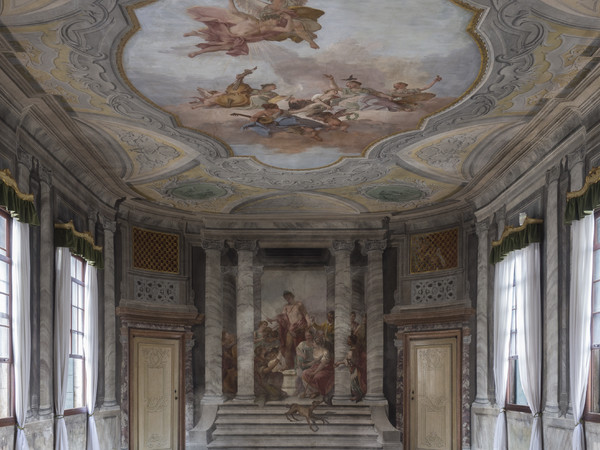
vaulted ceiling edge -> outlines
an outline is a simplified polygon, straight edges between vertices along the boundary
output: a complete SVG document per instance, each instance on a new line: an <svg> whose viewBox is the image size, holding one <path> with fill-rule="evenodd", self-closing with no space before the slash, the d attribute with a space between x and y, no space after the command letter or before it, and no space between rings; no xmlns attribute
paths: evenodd
<svg viewBox="0 0 600 450"><path fill-rule="evenodd" d="M126 203L145 209L152 206L182 214L253 215L323 215L400 214L461 201L473 195L483 174L495 170L486 161L501 161L514 139L554 98L566 98L589 69L600 46L600 6L595 2L560 0L463 1L457 0L382 0L377 3L321 0L171 0L90 2L35 0L3 3L0 31L13 50L7 54L14 67L48 93L57 97L96 150L90 156L111 175L101 179L126 197Z"/></svg>

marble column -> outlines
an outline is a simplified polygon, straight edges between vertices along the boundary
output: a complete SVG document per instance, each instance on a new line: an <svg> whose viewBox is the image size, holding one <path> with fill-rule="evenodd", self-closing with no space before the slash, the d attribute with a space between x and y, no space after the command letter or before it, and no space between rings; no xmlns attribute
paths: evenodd
<svg viewBox="0 0 600 450"><path fill-rule="evenodd" d="M583 185L585 180L584 171L584 153L583 149L579 149L572 152L568 155L568 159L570 179L570 191L576 191L580 189Z"/></svg>
<svg viewBox="0 0 600 450"><path fill-rule="evenodd" d="M335 311L335 267L331 266L325 266L327 293L326 303L326 307L327 311Z"/></svg>
<svg viewBox="0 0 600 450"><path fill-rule="evenodd" d="M350 326L350 316L352 296L351 288L352 284L350 261L350 255L354 247L353 241L333 241L333 251L335 258L335 301L334 352L336 360L340 360L346 356L349 350L347 342L348 337L351 333ZM342 370L341 368L335 370L334 401L349 401L351 396L350 393L350 375L348 370Z"/></svg>
<svg viewBox="0 0 600 450"><path fill-rule="evenodd" d="M558 247L559 243L558 230L558 180L560 173L559 168L555 167L546 173L546 203L544 223L545 235L545 266L546 270L545 277L545 293L544 297L545 303L544 313L545 329L544 352L544 361L545 367L543 385L546 391L544 398L546 399L544 413L558 415L559 411L558 381L559 365L559 347L558 296Z"/></svg>
<svg viewBox="0 0 600 450"><path fill-rule="evenodd" d="M485 405L489 404L488 391L488 282L489 254L489 224L486 220L476 223L476 230L478 238L477 287L477 345L476 350L477 358L476 375L477 383L475 403Z"/></svg>
<svg viewBox="0 0 600 450"><path fill-rule="evenodd" d="M30 178L31 170L33 166L33 159L31 155L25 152L21 149L18 149L17 154L17 173L15 174L17 183L19 189L22 193L27 194L31 191L30 186Z"/></svg>
<svg viewBox="0 0 600 450"><path fill-rule="evenodd" d="M221 253L223 246L223 241L217 240L202 240L202 246L206 255L205 288L205 393L201 403L208 404L222 403L224 399L222 387L222 358L223 300L221 272Z"/></svg>
<svg viewBox="0 0 600 450"><path fill-rule="evenodd" d="M371 240L365 242L365 249L368 259L365 299L366 306L367 322L366 332L367 336L367 393L364 400L373 401L385 400L383 389L384 367L384 322L383 317L384 313L383 298L383 252L388 244L386 240Z"/></svg>
<svg viewBox="0 0 600 450"><path fill-rule="evenodd" d="M53 329L54 273L54 225L53 220L54 214L51 197L52 175L49 170L39 167L40 183L40 209L39 213L40 223L40 261L44 262L40 266L40 358L40 405L39 410L40 416L47 416L53 413Z"/></svg>
<svg viewBox="0 0 600 450"><path fill-rule="evenodd" d="M236 323L237 333L237 369L238 373L236 401L249 402L254 401L254 346L253 342L254 322L254 277L253 264L254 254L257 246L255 241L235 241L235 248L238 254Z"/></svg>
<svg viewBox="0 0 600 450"><path fill-rule="evenodd" d="M102 222L104 233L104 246L103 250L104 264L104 384L105 388L104 397L104 406L116 406L116 349L117 343L116 339L115 290L115 259L114 234L116 231L116 222L106 219Z"/></svg>
<svg viewBox="0 0 600 450"><path fill-rule="evenodd" d="M254 303L254 329L257 329L262 319L262 292L261 288L262 280L262 275L264 271L264 266L258 265L253 265L253 281L254 285L253 289Z"/></svg>

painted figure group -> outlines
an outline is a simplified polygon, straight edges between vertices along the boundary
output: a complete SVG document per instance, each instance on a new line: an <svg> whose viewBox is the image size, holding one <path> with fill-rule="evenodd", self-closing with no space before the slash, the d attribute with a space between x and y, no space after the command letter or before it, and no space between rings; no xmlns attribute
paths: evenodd
<svg viewBox="0 0 600 450"><path fill-rule="evenodd" d="M207 107L236 108L246 110L259 110L250 114L239 112L230 115L249 118L250 122L243 125L240 129L252 131L263 137L270 137L279 132L286 132L309 137L322 142L321 131L337 131L346 132L351 120L359 118L359 111L415 111L419 103L433 98L436 94L424 92L443 79L437 75L430 84L422 88L409 88L405 82L396 82L389 94L366 87L352 75L345 79L345 88L340 88L332 75L327 74L323 75L328 81L328 87L323 93L314 95L309 99L299 99L292 96L281 96L276 91L277 87L275 83L262 84L260 88L253 88L243 80L258 68L254 67L237 74L235 80L224 91L208 90L200 87L196 89L200 95L190 102L192 108ZM287 109L282 109L279 104L283 102L287 104Z"/></svg>
<svg viewBox="0 0 600 450"><path fill-rule="evenodd" d="M366 341L365 322L360 324L356 323L356 312L351 315L351 332L347 341L349 348L348 355L336 362L334 356L334 332L335 318L333 310L327 313L327 320L321 324L316 323L313 317L308 314L303 303L296 300L292 292L286 290L283 295L287 302L281 313L260 323L255 333L255 394L267 400L280 400L289 394L283 390L283 372L291 370L295 372L295 396L313 398L322 397L325 402L330 402L333 394L334 382L334 371L336 367L346 367L351 375L351 392L353 401L361 401L366 391L366 354L365 347Z"/></svg>

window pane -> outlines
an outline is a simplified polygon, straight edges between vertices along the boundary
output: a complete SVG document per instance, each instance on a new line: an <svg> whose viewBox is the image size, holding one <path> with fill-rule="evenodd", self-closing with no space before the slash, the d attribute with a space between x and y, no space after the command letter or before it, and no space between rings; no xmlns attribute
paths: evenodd
<svg viewBox="0 0 600 450"><path fill-rule="evenodd" d="M593 284L593 295L592 299L593 303L592 312L600 312L600 282L598 282Z"/></svg>
<svg viewBox="0 0 600 450"><path fill-rule="evenodd" d="M600 279L600 251L594 251L594 260L593 277L593 281L596 281Z"/></svg>
<svg viewBox="0 0 600 450"><path fill-rule="evenodd" d="M2 254L6 255L7 245L7 221L6 217L2 216L0 216L0 254Z"/></svg>
<svg viewBox="0 0 600 450"><path fill-rule="evenodd" d="M79 408L85 406L84 399L84 388L83 365L83 360L76 358L69 358L67 394L65 409Z"/></svg>
<svg viewBox="0 0 600 450"><path fill-rule="evenodd" d="M600 314L594 314L592 317L592 345L600 345Z"/></svg>
<svg viewBox="0 0 600 450"><path fill-rule="evenodd" d="M0 315L2 315L8 317L9 313L9 298L8 296L4 294L0 294Z"/></svg>
<svg viewBox="0 0 600 450"><path fill-rule="evenodd" d="M12 416L11 405L11 368L10 364L4 363L0 363L0 418L4 418Z"/></svg>
<svg viewBox="0 0 600 450"><path fill-rule="evenodd" d="M7 326L0 326L0 358L9 359L10 357L10 328Z"/></svg>
<svg viewBox="0 0 600 450"><path fill-rule="evenodd" d="M10 269L10 265L4 261L0 261L0 292L5 294L9 294Z"/></svg>
<svg viewBox="0 0 600 450"><path fill-rule="evenodd" d="M514 370L515 377L514 382L515 380L514 404L527 406L527 402L522 386L520 378L519 367L519 363L518 358L515 362L515 372Z"/></svg>
<svg viewBox="0 0 600 450"><path fill-rule="evenodd" d="M592 412L600 413L600 349L594 349L591 353L591 366L592 374L589 394L591 395L590 402L591 403L590 410Z"/></svg>
<svg viewBox="0 0 600 450"><path fill-rule="evenodd" d="M600 216L597 216L595 220L595 240L594 242L595 246L598 245L600 245Z"/></svg>

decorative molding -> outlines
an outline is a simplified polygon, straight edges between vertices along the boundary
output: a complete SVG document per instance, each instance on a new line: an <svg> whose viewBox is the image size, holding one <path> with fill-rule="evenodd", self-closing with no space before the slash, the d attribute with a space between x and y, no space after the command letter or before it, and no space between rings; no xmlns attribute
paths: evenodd
<svg viewBox="0 0 600 450"><path fill-rule="evenodd" d="M448 276L450 277L413 281L411 284L411 304L441 303L448 302L454 302L457 298L457 276Z"/></svg>
<svg viewBox="0 0 600 450"><path fill-rule="evenodd" d="M364 241L364 248L367 253L370 252L383 252L387 247L388 241L384 239L385 240L368 240Z"/></svg>
<svg viewBox="0 0 600 450"><path fill-rule="evenodd" d="M33 156L21 148L19 148L17 152L17 159L18 163L23 165L28 168L27 169L31 170L33 167Z"/></svg>
<svg viewBox="0 0 600 450"><path fill-rule="evenodd" d="M18 187L17 183L15 179L8 168L0 171L0 180L5 184L14 190L17 196L21 199L25 201L32 202L34 201L34 194L25 194L20 191Z"/></svg>
<svg viewBox="0 0 600 450"><path fill-rule="evenodd" d="M492 242L492 247L499 246L505 238L511 234L519 232L524 230L528 225L533 224L542 224L544 219L536 219L527 217L522 225L517 227L509 226L505 226L504 230L500 239Z"/></svg>
<svg viewBox="0 0 600 450"><path fill-rule="evenodd" d="M351 252L354 248L354 241L346 240L334 240L332 243L332 247L335 253L336 252Z"/></svg>
<svg viewBox="0 0 600 450"><path fill-rule="evenodd" d="M258 244L256 240L236 240L234 244L234 247L236 251L249 251L253 252L257 250L258 246Z"/></svg>
<svg viewBox="0 0 600 450"><path fill-rule="evenodd" d="M201 241L201 245L204 250L222 250L224 247L224 240L204 239Z"/></svg>
<svg viewBox="0 0 600 450"><path fill-rule="evenodd" d="M113 234L115 233L117 229L117 225L116 221L108 219L103 218L101 222L104 232L109 232Z"/></svg>
<svg viewBox="0 0 600 450"><path fill-rule="evenodd" d="M46 168L40 165L38 171L39 178L42 183L45 183L48 187L52 186L52 182L53 174L52 170Z"/></svg>
<svg viewBox="0 0 600 450"><path fill-rule="evenodd" d="M100 252L102 251L102 247L95 245L94 238L90 231L82 232L77 231L72 220L67 223L55 223L54 226L55 229L62 229L71 230L73 234L77 237L82 238L92 245L93 249Z"/></svg>
<svg viewBox="0 0 600 450"><path fill-rule="evenodd" d="M179 283L166 280L160 280L135 276L134 279L134 298L136 300L159 304L179 304L180 290Z"/></svg>
<svg viewBox="0 0 600 450"><path fill-rule="evenodd" d="M476 233L479 237L480 236L485 233L486 235L489 230L490 225L488 220L486 218L486 220L475 223Z"/></svg>
<svg viewBox="0 0 600 450"><path fill-rule="evenodd" d="M202 324L204 320L204 314L200 314L196 312L185 312L165 311L161 310L160 313L153 310L118 306L116 309L116 314L123 322L132 323L145 323L169 325L184 326L192 326Z"/></svg>
<svg viewBox="0 0 600 450"><path fill-rule="evenodd" d="M567 200L574 198L580 197L586 193L590 186L600 181L600 167L593 167L590 171L586 177L585 182L582 188L577 191L567 192Z"/></svg>
<svg viewBox="0 0 600 450"><path fill-rule="evenodd" d="M467 306L463 303L458 304L427 306L417 308L413 307L405 307L399 308L399 311L390 314L384 315L384 320L387 324L399 326L430 324L436 324L465 322L469 321L475 314L475 309Z"/></svg>

